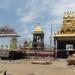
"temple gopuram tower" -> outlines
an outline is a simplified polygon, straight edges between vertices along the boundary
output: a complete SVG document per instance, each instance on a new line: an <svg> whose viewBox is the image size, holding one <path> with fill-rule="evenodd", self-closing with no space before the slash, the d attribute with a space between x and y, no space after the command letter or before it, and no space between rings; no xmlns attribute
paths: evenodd
<svg viewBox="0 0 75 75"><path fill-rule="evenodd" d="M66 57L66 56L71 54L75 52L75 17L73 12L65 12L63 18L63 24L60 30L59 32L58 30L58 32L54 34L54 46L58 57Z"/></svg>
<svg viewBox="0 0 75 75"><path fill-rule="evenodd" d="M38 50L38 51L40 50L44 50L44 33L40 25L38 23L38 26L37 24L33 33L33 41L32 46L34 50Z"/></svg>

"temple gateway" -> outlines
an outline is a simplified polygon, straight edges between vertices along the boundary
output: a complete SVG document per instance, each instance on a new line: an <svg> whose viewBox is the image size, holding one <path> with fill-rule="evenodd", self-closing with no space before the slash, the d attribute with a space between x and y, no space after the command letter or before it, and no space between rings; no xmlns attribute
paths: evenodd
<svg viewBox="0 0 75 75"><path fill-rule="evenodd" d="M66 57L66 56L71 54L75 52L75 17L73 12L65 12L64 15L63 20L63 24L60 30L59 32L58 30L58 32L54 34L54 43L55 49L57 53L57 55L55 56L60 57Z"/></svg>

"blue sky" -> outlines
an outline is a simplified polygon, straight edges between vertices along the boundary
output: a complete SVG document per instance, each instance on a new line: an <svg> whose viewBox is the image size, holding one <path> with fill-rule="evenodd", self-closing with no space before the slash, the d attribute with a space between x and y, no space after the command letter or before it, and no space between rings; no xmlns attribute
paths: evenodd
<svg viewBox="0 0 75 75"><path fill-rule="evenodd" d="M74 11L75 13L75 0L0 0L0 26L8 25L14 28L15 28L16 32L21 36L18 40L19 44L23 44L25 37L26 37L28 41L28 39L29 37L32 41L32 34L36 25L39 23L40 23L44 31L45 35L45 45L46 43L49 44L50 30L50 26L52 22L53 28L53 33L57 31L58 31L62 24L62 20L64 12L69 11ZM2 39L1 42L2 44Z"/></svg>

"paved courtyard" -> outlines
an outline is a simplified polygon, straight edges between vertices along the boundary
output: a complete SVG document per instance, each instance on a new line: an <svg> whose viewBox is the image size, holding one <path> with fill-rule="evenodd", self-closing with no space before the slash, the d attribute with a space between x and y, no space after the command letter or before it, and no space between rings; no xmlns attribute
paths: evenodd
<svg viewBox="0 0 75 75"><path fill-rule="evenodd" d="M68 66L66 60L65 59L61 59L53 61L53 63L48 65L38 64L33 64L29 63L32 61L27 60L27 62L24 58L23 60L12 61L8 61L4 60L6 61L2 60L0 62L0 71L8 70L7 71L7 75L75 75L75 66L71 65L72 66Z"/></svg>

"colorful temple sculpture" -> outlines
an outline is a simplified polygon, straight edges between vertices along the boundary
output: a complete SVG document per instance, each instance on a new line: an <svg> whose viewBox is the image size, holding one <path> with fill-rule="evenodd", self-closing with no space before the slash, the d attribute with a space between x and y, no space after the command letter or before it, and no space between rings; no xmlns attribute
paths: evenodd
<svg viewBox="0 0 75 75"><path fill-rule="evenodd" d="M33 33L33 39L32 46L34 50L39 50L37 51L42 50L44 50L44 33L40 25L39 23L38 26L37 24Z"/></svg>
<svg viewBox="0 0 75 75"><path fill-rule="evenodd" d="M75 17L73 12L65 12L64 15L63 20L63 24L61 28L61 30L54 34L54 46L57 53L57 55L55 56L62 57L66 57L66 56L75 52Z"/></svg>

